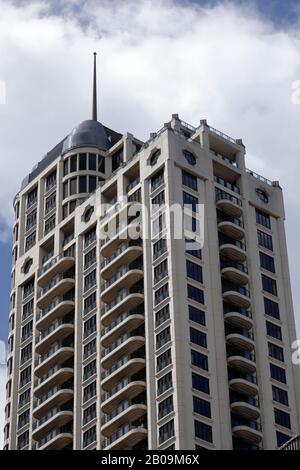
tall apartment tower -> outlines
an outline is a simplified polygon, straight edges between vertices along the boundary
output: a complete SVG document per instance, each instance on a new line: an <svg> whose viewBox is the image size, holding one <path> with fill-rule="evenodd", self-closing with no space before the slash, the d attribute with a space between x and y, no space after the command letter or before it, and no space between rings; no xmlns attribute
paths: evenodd
<svg viewBox="0 0 300 470"><path fill-rule="evenodd" d="M210 127L204 119L197 128L185 123L176 115L145 143L128 133L122 135L97 122L96 91L94 86L93 120L84 121L46 155L26 178L14 202L15 211L11 302L9 318L7 397L5 435L5 449L161 449L276 449L299 433L300 382L297 367L291 362L291 345L296 337L286 248L282 191L278 182L271 182L246 169L244 144ZM183 237L175 237L174 215L170 209L173 205L188 206L184 219ZM196 241L200 231L204 237L203 247ZM199 220L200 204L204 205L204 216ZM130 236L140 230L140 236Z"/></svg>

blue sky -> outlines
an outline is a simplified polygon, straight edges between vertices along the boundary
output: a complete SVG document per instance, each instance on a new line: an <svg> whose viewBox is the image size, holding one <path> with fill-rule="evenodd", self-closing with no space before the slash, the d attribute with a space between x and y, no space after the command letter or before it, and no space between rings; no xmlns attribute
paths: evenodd
<svg viewBox="0 0 300 470"><path fill-rule="evenodd" d="M0 193L0 200L11 201L20 184L22 178L30 169L33 163L37 162L42 156L47 151L76 124L76 120L81 121L81 112L88 103L89 97L82 93L82 87L86 79L81 76L75 77L71 69L67 64L69 53L69 60L78 61L76 50L71 50L69 42L70 37L78 49L82 47L85 51L93 49L98 37L104 38L104 45L111 54L111 62L109 66L116 69L117 56L113 56L120 44L109 46L109 34L117 36L122 20L117 18L110 32L108 23L102 28L100 23L97 28L87 31L82 31L76 23L76 19L88 18L92 10L88 8L84 11L83 5L89 6L92 0L81 1L73 0L67 3L62 1L41 1L36 3L50 6L43 14L43 18L51 18L42 23L41 16L33 10L29 10L30 1L7 1L0 0L1 14L3 5L18 5L19 9L8 8L6 13L11 15L11 22L23 26L22 19L22 7L30 18L36 15L33 28L41 29L43 37L40 46L33 37L30 43L30 34L27 33L27 38L24 45L20 27L14 29L19 30L19 35L14 38L10 31L7 36L6 41L2 43L4 53L0 62L0 73L9 76L13 69L17 70L17 58L22 65L24 74L23 80L26 88L20 83L15 83L12 79L12 89L15 85L17 92L30 95L27 103L25 99L11 100L15 108L10 108L10 103L5 107L8 111L6 116L6 110L0 109L0 127L2 119L16 121L18 125L24 127L24 131L20 138L24 140L22 148L22 161L19 172L16 170L14 179L7 183L5 193ZM204 106L204 97L199 98L199 105L196 112L189 111L191 102L186 96L178 96L177 102L170 105L164 101L165 89L161 89L161 99L162 103L157 105L157 114L153 111L151 116L148 108L152 105L152 97L148 91L147 78L143 77L145 84L145 91L139 90L140 82L136 87L144 102L145 118L143 122L137 122L130 114L126 114L126 122L122 122L117 116L120 110L112 104L109 109L104 100L104 115L106 112L106 122L113 127L125 131L132 131L142 137L146 137L146 133L159 127L169 116L164 112L182 110L183 117L194 123L201 107L205 112L205 117L214 118L221 128L225 122L227 133L236 132L247 136L247 130L239 127L239 123L233 121L229 116L227 120L222 118L223 106L226 99L222 94L226 94L226 89L221 82L219 92L216 87L212 92L213 100L212 106ZM260 16L260 20L254 19L259 24L257 35L264 27L269 33L269 25L273 23L275 36L278 29L285 31L289 29L292 24L299 21L299 1L287 0L255 0L246 2L238 0L230 2L199 0L177 2L177 4L197 4L203 7L230 4L237 5L244 9L238 11L236 15L242 15L246 22L248 16L253 19L250 6L257 9L255 15ZM9 300L11 244L9 235L4 241L0 241L0 266L1 272L0 295L0 339L6 339L7 331L7 320ZM276 171L270 161L264 164L264 153L268 148L268 144L263 142L253 143L253 137L249 135L248 140L251 144L249 148L250 160L255 170L260 170L268 176L281 179L288 185L292 176L285 173L285 169ZM62 100L56 100L57 95L63 96L66 90L62 90L60 82L70 80L75 83L73 90L78 99L76 104L72 98L72 112L66 111L66 107ZM113 103L115 90L121 88L117 82L117 78L109 75L104 63L103 73L107 78L104 84L104 92L107 97L107 102ZM41 123L36 121L33 116L27 127L23 116L26 107L38 116L42 116L49 110L49 127L47 130ZM35 82L34 84L35 74L43 78L43 85L49 89L48 94L44 93L37 101L41 101L41 107L34 102ZM152 69L146 73L149 80L149 89L158 91L158 101L159 97L160 76ZM109 2L97 0L96 4L99 9L99 19L104 12L111 14L114 19L118 15L110 11ZM4 161L3 155L7 155L8 160L15 157L20 151L16 143L12 153L7 146L2 145L0 158ZM255 107L256 101L263 100L258 106L264 106L263 97L257 98L253 89L244 108L249 112L250 107ZM8 214L10 209L8 205L5 211L0 212L0 226L6 224L6 234L11 220ZM126 18L126 8L131 2L114 1L114 3ZM298 232L289 227L288 235L291 245L295 246ZM287 195L288 206L287 213L291 220L294 214L293 209L299 210L297 206L292 207L291 196ZM129 89L123 88L123 95L118 98L121 106L125 109L126 95L131 93ZM41 139L32 146L33 129L39 128ZM298 67L295 63L296 59L292 58L290 77L299 78L295 73ZM125 86L130 84L134 79L127 70L123 69L125 80ZM218 22L218 15L222 18L219 9L216 18L217 30L221 37L223 33L222 21ZM84 70L84 74L88 73L89 60L87 54L81 65ZM169 8L173 15L170 20L171 28L173 20L175 26L177 19L175 7ZM152 42L155 46L157 39L157 31L149 31L150 40L153 33ZM61 78L56 78L56 61L61 64L60 71ZM283 47L287 46L286 41L290 40L295 31L293 29L283 42ZM61 18L63 8L64 14L64 22L59 22L53 19L52 15ZM127 57L134 59L135 51L127 49ZM279 69L281 56L278 47L278 55L277 64ZM200 69L198 80L206 80ZM200 14L193 13L195 21L200 20ZM158 2L159 8L164 12L163 2ZM176 2L166 2L164 4L175 6ZM294 53L291 48L287 51L287 56ZM140 66L135 73L144 73ZM66 11L68 7L73 7L73 13ZM240 110L240 103L236 103L236 111ZM145 51L149 51L149 42L145 47ZM53 87L51 92L49 81L53 82ZM133 101L138 99L135 92L135 97L129 99ZM5 173L1 185L5 185ZM146 69L148 65L142 62L142 66ZM97 22L93 17L93 28ZM288 109L284 117L289 118ZM252 122L253 128L256 124L254 118ZM57 45L61 39L61 49ZM4 131L9 135L9 131L4 127ZM13 129L11 131L12 140L14 138ZM216 102L221 103L219 110ZM131 31L125 31L130 37ZM109 90L108 80L112 84ZM3 59L4 54L10 59ZM274 58L274 67L276 70L276 62ZM251 32L247 31L250 40ZM167 66L173 67L170 61ZM235 28L234 20L231 28ZM196 87L195 82L190 87ZM177 34L180 39L181 31ZM226 16L225 9L222 15ZM16 65L12 64L15 58ZM195 92L197 95L197 88L194 88ZM52 110L50 104L53 100ZM274 125L280 123L279 119ZM149 78L151 73L154 78ZM273 149L268 149L270 154ZM203 23L203 29L207 25ZM245 97L241 95L241 101ZM210 18L209 22L215 21ZM166 30L170 27L165 25ZM176 59L174 63L177 68ZM25 69L28 63L28 70ZM59 90L55 90L55 85ZM227 103L231 103L230 98ZM265 124L260 121L260 125ZM58 37L54 36L57 32ZM214 30L212 27L212 35Z"/></svg>

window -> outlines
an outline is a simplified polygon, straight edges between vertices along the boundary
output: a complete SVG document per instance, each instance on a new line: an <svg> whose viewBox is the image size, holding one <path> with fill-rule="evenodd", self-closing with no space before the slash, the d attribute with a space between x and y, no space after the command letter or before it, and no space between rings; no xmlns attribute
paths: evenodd
<svg viewBox="0 0 300 470"><path fill-rule="evenodd" d="M24 386L25 385L29 382L30 382L31 378L31 365L30 365L20 373L20 387Z"/></svg>
<svg viewBox="0 0 300 470"><path fill-rule="evenodd" d="M197 178L197 177L184 170L182 170L182 184L187 187L195 191L198 191Z"/></svg>
<svg viewBox="0 0 300 470"><path fill-rule="evenodd" d="M275 273L275 267L274 258L264 253L261 252L259 253L260 257L260 264L261 268L265 269L271 272Z"/></svg>
<svg viewBox="0 0 300 470"><path fill-rule="evenodd" d="M156 283L160 281L162 279L167 276L168 272L168 266L167 259L166 259L163 261L154 268L154 283Z"/></svg>
<svg viewBox="0 0 300 470"><path fill-rule="evenodd" d="M96 269L92 271L86 276L85 275L84 282L84 290L85 292L95 285L96 283Z"/></svg>
<svg viewBox="0 0 300 470"><path fill-rule="evenodd" d="M89 169L91 171L96 171L96 154L90 154L88 155Z"/></svg>
<svg viewBox="0 0 300 470"><path fill-rule="evenodd" d="M32 355L32 343L27 344L25 347L21 349L21 356L20 354L21 360L20 359L21 364L22 364L28 360L31 359Z"/></svg>
<svg viewBox="0 0 300 470"><path fill-rule="evenodd" d="M199 282L203 283L203 278L202 267L199 265L188 260L187 259L186 264L187 277Z"/></svg>
<svg viewBox="0 0 300 470"><path fill-rule="evenodd" d="M163 231L166 226L166 217L165 213L161 214L152 222L152 236L155 237Z"/></svg>
<svg viewBox="0 0 300 470"><path fill-rule="evenodd" d="M168 327L166 328L156 335L156 349L158 349L162 347L164 345L171 340L171 338L170 327Z"/></svg>
<svg viewBox="0 0 300 470"><path fill-rule="evenodd" d="M45 188L46 191L50 190L54 185L55 187L56 181L56 170L55 170L46 177Z"/></svg>
<svg viewBox="0 0 300 470"><path fill-rule="evenodd" d="M164 237L153 244L153 260L157 259L160 255L167 251L167 245L166 240Z"/></svg>
<svg viewBox="0 0 300 470"><path fill-rule="evenodd" d="M200 375L193 372L192 375L192 387L196 390L200 391L206 394L209 394L210 392L209 381L210 380Z"/></svg>
<svg viewBox="0 0 300 470"><path fill-rule="evenodd" d="M85 447L92 443L96 441L96 426L93 426L93 427L89 429L83 433L83 447Z"/></svg>
<svg viewBox="0 0 300 470"><path fill-rule="evenodd" d="M88 252L84 257L84 267L85 269L92 265L95 261L96 263L96 248L94 248Z"/></svg>
<svg viewBox="0 0 300 470"><path fill-rule="evenodd" d="M284 369L273 364L270 364L270 368L271 378L273 378L273 379L283 383L286 383L286 373Z"/></svg>
<svg viewBox="0 0 300 470"><path fill-rule="evenodd" d="M85 359L90 356L95 352L96 352L96 339L94 339L87 344L84 347L83 355L84 359Z"/></svg>
<svg viewBox="0 0 300 470"><path fill-rule="evenodd" d="M198 202L199 204L198 198L191 195L189 193L183 192L183 204L185 207L186 208L194 212L198 212Z"/></svg>
<svg viewBox="0 0 300 470"><path fill-rule="evenodd" d="M96 417L96 403L93 403L93 404L86 408L83 413L83 422L84 426L86 424Z"/></svg>
<svg viewBox="0 0 300 470"><path fill-rule="evenodd" d="M273 385L272 386L272 390L273 400L286 406L290 405L289 404L287 391L284 390Z"/></svg>
<svg viewBox="0 0 300 470"><path fill-rule="evenodd" d="M204 304L204 292L200 289L188 284L187 287L187 292L188 298L202 304Z"/></svg>
<svg viewBox="0 0 300 470"><path fill-rule="evenodd" d="M195 155L191 152L187 150L183 150L183 154L186 160L189 164L194 166L196 163L196 159Z"/></svg>
<svg viewBox="0 0 300 470"><path fill-rule="evenodd" d="M87 191L87 177L85 176L79 176L79 193L86 193Z"/></svg>
<svg viewBox="0 0 300 470"><path fill-rule="evenodd" d="M87 158L86 154L79 154L79 171L87 170L86 169L87 167L86 156Z"/></svg>
<svg viewBox="0 0 300 470"><path fill-rule="evenodd" d="M29 430L27 430L19 436L18 435L17 444L17 449L19 450L25 447L29 444Z"/></svg>
<svg viewBox="0 0 300 470"><path fill-rule="evenodd" d="M96 395L96 381L94 381L86 387L84 388L83 393L83 401L85 402L89 400L91 398Z"/></svg>
<svg viewBox="0 0 300 470"><path fill-rule="evenodd" d="M56 193L54 193L49 196L49 197L46 198L45 207L45 214L48 214L50 211L56 207Z"/></svg>
<svg viewBox="0 0 300 470"><path fill-rule="evenodd" d="M189 320L190 320L196 323L200 324L204 326L206 325L205 314L203 311L193 306L189 305L188 307L189 313Z"/></svg>
<svg viewBox="0 0 300 470"><path fill-rule="evenodd" d="M209 442L213 442L212 433L212 427L204 423L203 423L196 420L194 421L195 431L195 435L196 437L206 441Z"/></svg>
<svg viewBox="0 0 300 470"><path fill-rule="evenodd" d="M37 217L37 211L35 210L31 212L27 215L26 222L26 230L30 230L29 229L36 225Z"/></svg>
<svg viewBox="0 0 300 470"><path fill-rule="evenodd" d="M36 232L34 232L26 238L25 243L25 251L27 251L35 245L36 241Z"/></svg>
<svg viewBox="0 0 300 470"><path fill-rule="evenodd" d="M156 149L152 154L150 157L150 165L153 166L156 164L161 153L161 150L160 149Z"/></svg>
<svg viewBox="0 0 300 470"><path fill-rule="evenodd" d="M98 155L98 172L106 173L105 172L105 157L104 157L100 155Z"/></svg>
<svg viewBox="0 0 300 470"><path fill-rule="evenodd" d="M255 191L259 199L263 202L267 204L269 201L269 197L265 191L259 188L255 188L257 189Z"/></svg>
<svg viewBox="0 0 300 470"><path fill-rule="evenodd" d="M29 409L19 415L18 422L18 429L22 428L24 426L29 423L30 410Z"/></svg>
<svg viewBox="0 0 300 470"><path fill-rule="evenodd" d="M45 221L45 234L47 234L52 230L55 228L55 224L56 220L55 215L53 215Z"/></svg>
<svg viewBox="0 0 300 470"><path fill-rule="evenodd" d="M157 327L170 318L169 305L166 305L166 306L156 312L155 317L155 326Z"/></svg>
<svg viewBox="0 0 300 470"><path fill-rule="evenodd" d="M66 176L69 172L69 159L67 159L64 161L64 165L63 176Z"/></svg>
<svg viewBox="0 0 300 470"><path fill-rule="evenodd" d="M24 341L29 338L32 334L33 328L33 322L31 319L31 321L26 324L26 325L22 327L21 336L21 340Z"/></svg>
<svg viewBox="0 0 300 470"><path fill-rule="evenodd" d="M169 372L160 379L157 382L157 395L161 395L164 392L172 387L172 372Z"/></svg>
<svg viewBox="0 0 300 470"><path fill-rule="evenodd" d="M69 194L68 189L68 182L69 181L63 183L63 199L67 198Z"/></svg>
<svg viewBox="0 0 300 470"><path fill-rule="evenodd" d="M153 191L157 188L164 183L164 170L162 169L153 176L152 175L151 182L151 191Z"/></svg>
<svg viewBox="0 0 300 470"><path fill-rule="evenodd" d="M33 299L31 300L23 306L22 319L23 320L25 319L33 313L34 304Z"/></svg>
<svg viewBox="0 0 300 470"><path fill-rule="evenodd" d="M206 417L211 418L211 406L209 402L201 398L194 396L193 397L193 411L196 413Z"/></svg>
<svg viewBox="0 0 300 470"><path fill-rule="evenodd" d="M271 229L271 225L270 216L266 213L257 209L256 210L256 223L266 227L266 228Z"/></svg>
<svg viewBox="0 0 300 470"><path fill-rule="evenodd" d="M22 268L22 272L23 270L24 274L27 274L28 273L33 263L33 259L31 258L27 259L24 263L23 267Z"/></svg>
<svg viewBox="0 0 300 470"><path fill-rule="evenodd" d="M281 432L277 431L276 432L277 442L277 446L280 447L284 445L285 443L291 439L291 436L289 436Z"/></svg>
<svg viewBox="0 0 300 470"><path fill-rule="evenodd" d="M261 274L262 280L263 290L270 293L275 296L279 295L278 294L277 289L277 285L276 280L273 279L266 276L262 274L262 276Z"/></svg>
<svg viewBox="0 0 300 470"><path fill-rule="evenodd" d="M96 176L89 176L89 188L88 190L90 193L95 191L96 189L97 183Z"/></svg>
<svg viewBox="0 0 300 470"><path fill-rule="evenodd" d="M84 338L88 337L90 335L95 331L96 331L96 315L95 315L92 317L84 323Z"/></svg>
<svg viewBox="0 0 300 470"><path fill-rule="evenodd" d="M27 208L28 208L34 205L37 201L37 191L38 191L37 187L35 188L27 194Z"/></svg>
<svg viewBox="0 0 300 470"><path fill-rule="evenodd" d="M266 315L271 316L277 319L280 319L279 306L277 303L267 298L264 298L264 302L265 312Z"/></svg>
<svg viewBox="0 0 300 470"><path fill-rule="evenodd" d="M71 179L70 180L70 196L73 195L75 195L77 192L77 178L73 178Z"/></svg>
<svg viewBox="0 0 300 470"><path fill-rule="evenodd" d="M77 155L73 155L72 157L71 155L70 162L70 173L78 171L77 170Z"/></svg>
<svg viewBox="0 0 300 470"><path fill-rule="evenodd" d="M84 242L86 248L88 246L96 240L96 227L91 228L89 231L85 233L84 238Z"/></svg>
<svg viewBox="0 0 300 470"><path fill-rule="evenodd" d="M23 300L33 293L34 291L34 279L31 279L31 280L25 283L22 288L23 292Z"/></svg>
<svg viewBox="0 0 300 470"><path fill-rule="evenodd" d="M200 234L200 225L199 220L195 217L193 217L185 213L183 215L183 219L184 229L187 231L192 232L198 234Z"/></svg>
<svg viewBox="0 0 300 470"><path fill-rule="evenodd" d="M88 364L84 367L83 376L83 380L86 380L93 375L96 374L97 367L96 366L96 360L94 360Z"/></svg>
<svg viewBox="0 0 300 470"><path fill-rule="evenodd" d="M161 370L170 364L171 364L171 349L166 350L164 353L157 357L156 364L157 368L157 372Z"/></svg>
<svg viewBox="0 0 300 470"><path fill-rule="evenodd" d="M261 246L273 251L273 241L272 236L265 233L259 230L257 230L258 244Z"/></svg>
<svg viewBox="0 0 300 470"><path fill-rule="evenodd" d="M193 365L200 368L204 370L208 370L208 357L205 355L197 351L193 350L191 350L191 359L192 365Z"/></svg>
<svg viewBox="0 0 300 470"><path fill-rule="evenodd" d="M199 259L202 259L202 255L201 246L197 241L193 240L185 239L185 249L186 253L190 255Z"/></svg>
<svg viewBox="0 0 300 470"><path fill-rule="evenodd" d="M155 305L157 305L169 296L169 292L168 283L167 283L157 290L156 290L154 294L155 300Z"/></svg>
<svg viewBox="0 0 300 470"><path fill-rule="evenodd" d="M191 342L200 346L204 348L207 348L207 339L206 334L195 329L191 327L190 328L190 340Z"/></svg>
<svg viewBox="0 0 300 470"><path fill-rule="evenodd" d="M123 161L123 149L120 150L116 152L116 153L112 155L112 172L113 172L118 168L119 168L121 164Z"/></svg>
<svg viewBox="0 0 300 470"><path fill-rule="evenodd" d="M155 211L159 209L165 202L165 193L166 192L162 191L160 193L151 200L152 208L153 211Z"/></svg>
<svg viewBox="0 0 300 470"><path fill-rule="evenodd" d="M282 334L281 327L278 326L273 323L266 321L266 325L267 335L282 341Z"/></svg>
<svg viewBox="0 0 300 470"><path fill-rule="evenodd" d="M280 347L275 345L272 343L268 342L268 348L269 356L274 358L282 362L284 362L284 352L283 348Z"/></svg>
<svg viewBox="0 0 300 470"><path fill-rule="evenodd" d="M159 444L161 444L170 438L174 436L174 420L171 420L159 428Z"/></svg>
<svg viewBox="0 0 300 470"><path fill-rule="evenodd" d="M23 407L24 406L28 403L30 402L31 391L31 387L24 392L20 394L19 399L19 408Z"/></svg>
<svg viewBox="0 0 300 470"><path fill-rule="evenodd" d="M290 429L291 428L290 415L287 413L283 411L276 408L274 408L275 423L282 426Z"/></svg>
<svg viewBox="0 0 300 470"><path fill-rule="evenodd" d="M161 402L159 403L158 408L158 418L161 419L168 414L173 411L173 396L171 395Z"/></svg>

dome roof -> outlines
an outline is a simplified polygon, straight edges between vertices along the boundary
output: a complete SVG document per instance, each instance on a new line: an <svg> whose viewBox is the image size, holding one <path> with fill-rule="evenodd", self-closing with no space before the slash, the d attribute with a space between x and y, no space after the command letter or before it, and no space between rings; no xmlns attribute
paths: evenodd
<svg viewBox="0 0 300 470"><path fill-rule="evenodd" d="M103 151L107 150L110 146L108 138L104 128L102 124L95 120L86 120L81 123L75 127L65 140L63 144L63 153L75 148L91 146L92 147L96 147Z"/></svg>

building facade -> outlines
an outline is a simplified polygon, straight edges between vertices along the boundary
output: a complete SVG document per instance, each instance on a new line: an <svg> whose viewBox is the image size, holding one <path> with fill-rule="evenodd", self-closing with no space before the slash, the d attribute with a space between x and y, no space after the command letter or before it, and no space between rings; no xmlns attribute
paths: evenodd
<svg viewBox="0 0 300 470"><path fill-rule="evenodd" d="M278 182L271 182L246 169L244 144L210 127L205 120L196 129L175 116L145 143L128 134L122 135L105 127L95 119L83 122L45 157L25 180L14 202L15 213L11 301L9 319L8 360L5 449L177 449L277 449L299 432L300 383L297 367L291 363L291 345L296 337L286 248L282 191ZM188 206L183 221L183 237L175 237L172 205ZM198 203L204 206L204 215L200 221ZM203 246L196 241L199 232L204 238Z"/></svg>

